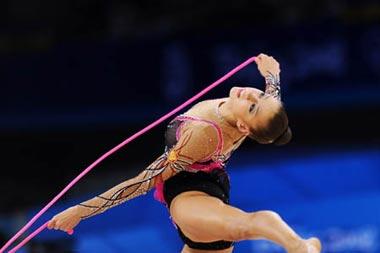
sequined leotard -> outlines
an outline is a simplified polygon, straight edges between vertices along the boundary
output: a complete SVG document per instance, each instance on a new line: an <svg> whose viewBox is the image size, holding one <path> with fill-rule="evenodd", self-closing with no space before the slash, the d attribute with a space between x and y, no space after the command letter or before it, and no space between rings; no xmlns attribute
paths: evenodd
<svg viewBox="0 0 380 253"><path fill-rule="evenodd" d="M187 116L178 116L169 124L165 134L166 146L166 151L170 150L177 142L180 137L179 132L183 123L189 120L205 122L213 126L218 134L218 143L217 148L214 153L207 158L199 162L194 163L189 166L188 170L179 172L164 182L160 181L156 186L155 198L161 202L165 203L169 209L172 200L181 193L188 191L201 191L206 193L221 200L225 203L229 204L229 198L230 184L229 177L225 169L226 164L229 156L223 156L221 152L223 147L223 136L220 127L212 121L204 120L199 118ZM186 237L178 226L176 227L181 238L190 248L208 250L218 250L230 248L233 244L233 242L223 240L207 243L203 243L195 242Z"/></svg>

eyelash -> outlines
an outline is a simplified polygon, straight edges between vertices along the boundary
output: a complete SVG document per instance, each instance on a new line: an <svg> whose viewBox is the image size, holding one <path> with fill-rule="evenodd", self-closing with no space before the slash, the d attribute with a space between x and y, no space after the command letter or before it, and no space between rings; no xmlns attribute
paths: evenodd
<svg viewBox="0 0 380 253"><path fill-rule="evenodd" d="M255 104L252 104L249 109L249 112L252 112L255 107Z"/></svg>

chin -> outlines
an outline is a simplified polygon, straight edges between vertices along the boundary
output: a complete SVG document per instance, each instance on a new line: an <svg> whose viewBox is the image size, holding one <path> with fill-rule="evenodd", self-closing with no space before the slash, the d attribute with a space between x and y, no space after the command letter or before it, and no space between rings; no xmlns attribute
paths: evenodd
<svg viewBox="0 0 380 253"><path fill-rule="evenodd" d="M229 92L229 97L231 98L233 94L235 87L232 87Z"/></svg>
<svg viewBox="0 0 380 253"><path fill-rule="evenodd" d="M229 96L231 98L236 98L236 94L238 89L240 88L238 87L233 87L230 89Z"/></svg>

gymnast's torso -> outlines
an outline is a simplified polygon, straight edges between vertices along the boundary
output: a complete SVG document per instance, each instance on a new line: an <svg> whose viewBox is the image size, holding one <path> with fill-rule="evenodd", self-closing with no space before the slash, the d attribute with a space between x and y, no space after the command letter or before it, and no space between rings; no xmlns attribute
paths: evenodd
<svg viewBox="0 0 380 253"><path fill-rule="evenodd" d="M189 136L189 138L196 138L199 144L194 147L193 152L194 157L203 157L199 160L196 160L184 170L172 176L164 182L161 182L161 187L156 187L156 193L157 199L165 204L170 210L172 204L177 200L193 195L208 195L219 199L229 205L230 189L230 181L226 169L227 162L233 152L243 141L245 137L240 135L236 140L236 136L228 133L228 127L233 127L221 124L228 124L221 119L217 112L218 106L225 102L222 98L215 100L207 100L197 104L184 114L178 116L171 121L168 125L165 134L165 151L170 159L172 148L177 145L179 139L184 135ZM217 241L209 243L201 243L192 241L184 235L179 227L177 227L180 236L185 244L195 249L211 249L215 250L228 248L232 246L233 242L225 241ZM191 135L192 132L197 132L197 134ZM191 152L186 154L191 157Z"/></svg>

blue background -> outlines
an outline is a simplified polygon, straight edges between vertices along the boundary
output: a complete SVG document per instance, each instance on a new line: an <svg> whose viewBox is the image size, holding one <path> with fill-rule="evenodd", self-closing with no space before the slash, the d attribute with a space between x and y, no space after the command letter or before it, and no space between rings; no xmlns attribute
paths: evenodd
<svg viewBox="0 0 380 253"><path fill-rule="evenodd" d="M379 174L380 150L364 148L346 150L292 150L291 154L275 153L270 156L258 152L254 154L241 153L235 155L228 167L230 173L232 188L231 197L233 205L247 211L272 210L277 212L303 237L318 236L322 240L325 252L379 252L380 248L380 178ZM38 243L58 240L68 241L62 247L72 248L77 252L178 252L182 248L182 244L164 206L154 200L151 193L146 196L138 198L101 215L82 222L71 237L61 232L44 231L35 239ZM264 241L248 241L236 243L235 252L285 252L275 244ZM44 217L50 217L61 209L92 196L84 196L83 199L62 203L49 211ZM28 213L30 218L37 208Z"/></svg>

